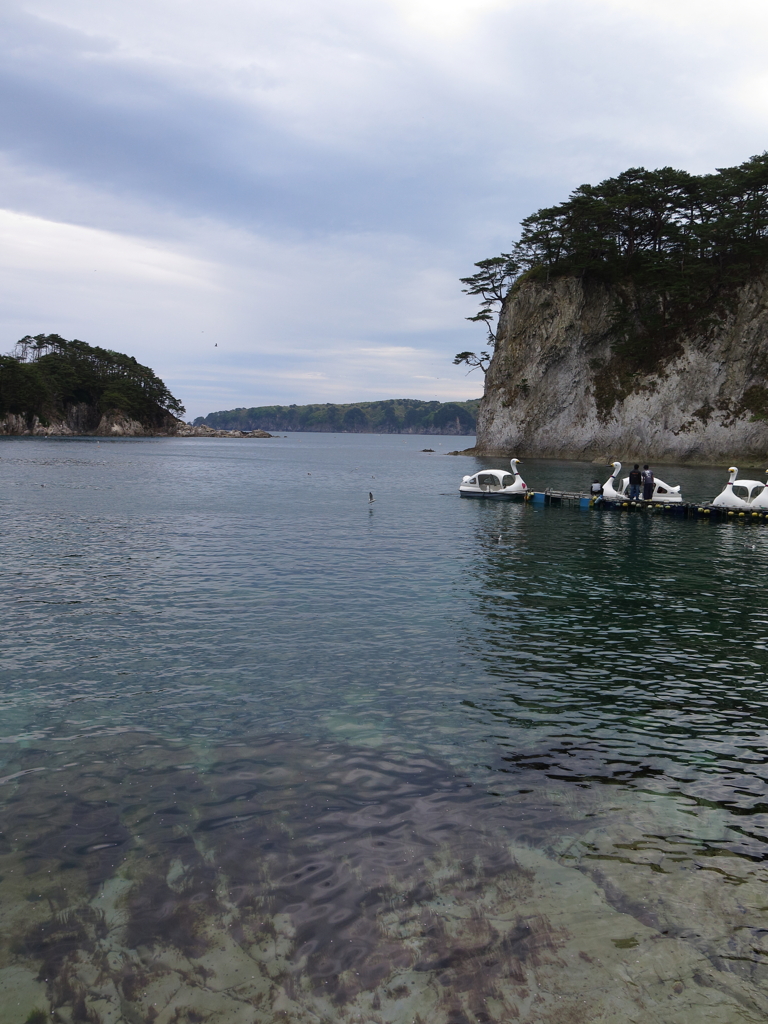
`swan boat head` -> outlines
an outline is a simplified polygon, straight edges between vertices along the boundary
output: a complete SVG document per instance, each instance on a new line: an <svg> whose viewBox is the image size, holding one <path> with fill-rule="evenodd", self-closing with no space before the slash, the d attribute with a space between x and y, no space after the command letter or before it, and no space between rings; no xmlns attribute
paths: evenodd
<svg viewBox="0 0 768 1024"><path fill-rule="evenodd" d="M738 468L734 466L728 468L729 478L723 490L712 501L712 506L731 508L747 508L749 503L734 493L733 486L736 480L738 473Z"/></svg>
<svg viewBox="0 0 768 1024"><path fill-rule="evenodd" d="M624 496L620 491L616 489L615 484L621 471L622 465L620 461L613 461L610 465L613 469L612 474L603 486L603 497L610 499L620 499Z"/></svg>

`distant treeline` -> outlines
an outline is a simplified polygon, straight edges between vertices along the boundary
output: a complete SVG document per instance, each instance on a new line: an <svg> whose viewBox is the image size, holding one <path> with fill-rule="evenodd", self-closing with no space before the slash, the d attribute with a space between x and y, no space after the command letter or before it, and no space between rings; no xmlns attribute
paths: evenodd
<svg viewBox="0 0 768 1024"><path fill-rule="evenodd" d="M26 336L17 343L13 354L0 356L0 417L10 413L23 415L29 419L36 416L44 423L63 415L73 406L85 406L96 420L105 413L121 412L149 425L162 421L169 413L178 417L185 409L150 368L139 364L135 358L77 340L68 341L56 334L35 336Z"/></svg>
<svg viewBox="0 0 768 1024"><path fill-rule="evenodd" d="M195 425L204 424L216 429L337 432L474 435L476 427L476 415L480 400L444 403L405 399L339 405L331 404L276 406L245 408L217 412L195 419Z"/></svg>

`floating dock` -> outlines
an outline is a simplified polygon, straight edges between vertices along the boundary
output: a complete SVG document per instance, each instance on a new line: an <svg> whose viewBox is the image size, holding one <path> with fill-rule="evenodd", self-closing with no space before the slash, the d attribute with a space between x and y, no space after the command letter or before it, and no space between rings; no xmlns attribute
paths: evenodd
<svg viewBox="0 0 768 1024"><path fill-rule="evenodd" d="M588 494L548 489L542 492L536 491L527 491L523 497L525 501L535 504L569 505L584 508L625 512L643 512L649 514L671 516L677 518L696 518L720 521L733 520L756 522L768 522L768 509L731 508L703 503L680 502L668 503L641 500L594 498Z"/></svg>

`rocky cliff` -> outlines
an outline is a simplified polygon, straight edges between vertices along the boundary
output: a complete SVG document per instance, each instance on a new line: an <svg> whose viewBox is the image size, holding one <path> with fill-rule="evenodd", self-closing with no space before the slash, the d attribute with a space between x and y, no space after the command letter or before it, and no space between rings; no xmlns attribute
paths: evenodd
<svg viewBox="0 0 768 1024"><path fill-rule="evenodd" d="M65 411L51 417L28 416L20 413L6 413L0 420L0 435L65 436L153 436L176 435L185 424L169 413L159 416L156 423L143 422L119 411L101 414L97 408L86 403L78 403L67 407Z"/></svg>
<svg viewBox="0 0 768 1024"><path fill-rule="evenodd" d="M246 432L235 430L217 430L204 425L189 425L168 412L153 422L143 422L119 411L101 415L97 409L84 403L67 407L65 414L49 419L42 419L35 415L31 419L22 414L8 413L0 419L0 435L35 436L87 436L118 437L125 436L234 437L268 438L274 436L265 431L257 430Z"/></svg>
<svg viewBox="0 0 768 1024"><path fill-rule="evenodd" d="M678 333L648 369L622 357L616 315L635 301L630 285L584 284L578 275L554 277L550 282L521 280L504 303L497 331L497 344L486 378L485 394L479 407L476 452L487 454L631 461L768 464L768 273L750 279L695 328Z"/></svg>

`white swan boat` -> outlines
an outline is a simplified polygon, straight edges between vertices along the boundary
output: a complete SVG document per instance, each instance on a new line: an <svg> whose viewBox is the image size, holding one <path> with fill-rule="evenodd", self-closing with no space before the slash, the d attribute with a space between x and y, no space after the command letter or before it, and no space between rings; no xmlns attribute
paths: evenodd
<svg viewBox="0 0 768 1024"><path fill-rule="evenodd" d="M761 492L754 497L751 501L751 505L753 509L768 509L768 482ZM768 473L767 469L765 473Z"/></svg>
<svg viewBox="0 0 768 1024"><path fill-rule="evenodd" d="M738 467L728 467L729 479L724 488L712 501L712 505L717 507L738 508L768 508L768 495L766 495L766 485L760 481L745 479L738 479Z"/></svg>
<svg viewBox="0 0 768 1024"><path fill-rule="evenodd" d="M504 470L490 469L482 470L473 475L464 476L459 488L461 497L488 498L502 500L525 496L528 489L517 468L520 460L513 458L510 463L512 472Z"/></svg>
<svg viewBox="0 0 768 1024"><path fill-rule="evenodd" d="M610 500L624 501L629 500L629 476L624 477L618 482L622 466L621 462L615 461L611 463L613 471L609 479L603 486L603 498ZM673 486L669 485L659 478L655 476L653 493L650 501L667 504L672 503L682 503L681 485Z"/></svg>

